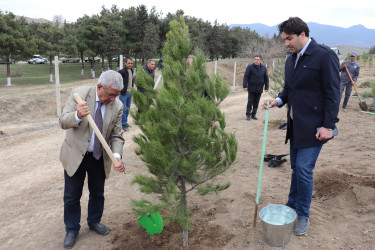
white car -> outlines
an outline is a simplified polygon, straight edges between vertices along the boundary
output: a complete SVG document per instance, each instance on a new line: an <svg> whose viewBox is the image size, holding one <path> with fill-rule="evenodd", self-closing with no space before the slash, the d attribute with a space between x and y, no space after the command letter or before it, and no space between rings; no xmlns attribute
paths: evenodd
<svg viewBox="0 0 375 250"><path fill-rule="evenodd" d="M84 57L84 61L87 62L91 62L92 61L92 57L88 58L90 57ZM101 61L100 57L94 57L94 62L100 62Z"/></svg>
<svg viewBox="0 0 375 250"><path fill-rule="evenodd" d="M48 62L48 60L47 59L42 57L39 55L33 55L33 57L27 61L30 64L44 64Z"/></svg>

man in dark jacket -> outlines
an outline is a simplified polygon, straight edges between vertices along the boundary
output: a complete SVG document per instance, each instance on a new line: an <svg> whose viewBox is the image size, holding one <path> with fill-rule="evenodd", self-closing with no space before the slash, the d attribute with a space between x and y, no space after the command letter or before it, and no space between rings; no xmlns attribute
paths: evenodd
<svg viewBox="0 0 375 250"><path fill-rule="evenodd" d="M143 66L143 70L154 80L155 76L155 60L151 59L149 59L146 65ZM145 93L145 89L139 86L137 86L137 90L143 93Z"/></svg>
<svg viewBox="0 0 375 250"><path fill-rule="evenodd" d="M346 68L347 68L349 72L354 83L354 85L357 81L358 75L359 77L360 66L356 61L356 55L358 55L354 52L351 52L350 56L350 60L346 61L343 62L340 67L341 76L340 81L341 79L340 86L340 99L345 88L345 95L342 107L344 110L347 106L347 104L351 94L352 88L352 82L347 72Z"/></svg>
<svg viewBox="0 0 375 250"><path fill-rule="evenodd" d="M254 63L248 66L247 66L243 81L243 85L244 91L248 91L248 101L247 105L246 114L247 120L250 120L250 116L255 120L257 120L256 114L258 107L261 95L263 92L263 87L265 88L265 92L267 92L269 87L269 79L267 73L267 69L261 62L262 58L261 55L256 55L254 59Z"/></svg>
<svg viewBox="0 0 375 250"><path fill-rule="evenodd" d="M127 57L125 60L125 67L122 69L118 71L122 76L123 78L123 83L124 87L121 91L119 98L122 102L124 106L122 118L122 127L124 131L128 131L128 130L130 126L127 121L131 104L131 99L130 88L135 86L134 85L133 69L132 68L133 64L133 60Z"/></svg>
<svg viewBox="0 0 375 250"><path fill-rule="evenodd" d="M309 37L309 29L306 23L297 17L292 17L278 25L279 31L292 54L288 56L285 65L285 84L283 90L276 99L265 100L262 107L266 109L268 100L270 109L276 106L280 107L287 103L288 107L287 117L288 121L286 143L290 138L290 158L292 171L290 191L288 201L286 205L296 210L298 220L294 231L296 235L304 235L309 229L309 210L312 199L313 185L313 170L323 144L333 137L333 132L339 119L337 117L339 111L340 95L339 61L337 55L329 48L319 44L313 39Z"/></svg>

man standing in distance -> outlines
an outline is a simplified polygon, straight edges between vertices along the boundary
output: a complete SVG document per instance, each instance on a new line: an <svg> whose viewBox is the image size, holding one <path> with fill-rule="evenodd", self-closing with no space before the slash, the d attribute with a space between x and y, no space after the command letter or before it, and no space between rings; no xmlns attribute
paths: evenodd
<svg viewBox="0 0 375 250"><path fill-rule="evenodd" d="M360 67L358 63L356 61L356 54L355 52L351 52L350 56L350 60L343 62L340 67L341 74L340 91L340 99L345 88L345 95L344 100L342 106L343 109L346 109L348 101L350 97L352 89L352 83L350 77L347 72L346 68L347 68L355 84L359 75Z"/></svg>
<svg viewBox="0 0 375 250"><path fill-rule="evenodd" d="M337 116L339 111L340 95L339 62L337 55L328 47L318 44L314 39L309 37L309 29L306 23L298 17L291 17L277 26L287 46L292 53L287 59L285 65L285 84L283 90L276 99L269 99L264 101L263 108L267 108L268 100L270 109L276 106L280 107L287 103L288 107L287 118L288 122L286 140L290 139L290 157L292 172L290 190L287 205L297 211L298 219L295 229L295 235L303 235L309 231L309 214L313 188L313 170L323 144L333 137L333 130L339 120Z"/></svg>
<svg viewBox="0 0 375 250"><path fill-rule="evenodd" d="M243 81L243 85L244 91L248 91L248 99L246 113L247 120L250 120L252 118L257 121L256 115L261 95L263 92L263 87L265 88L265 92L267 92L269 87L269 79L267 73L267 69L261 62L262 58L261 55L256 55L254 58L254 63L248 66L247 66Z"/></svg>
<svg viewBox="0 0 375 250"><path fill-rule="evenodd" d="M119 98L123 104L124 106L122 118L122 122L121 120L123 130L126 131L131 127L127 121L131 104L131 95L130 91L131 87L134 87L134 83L133 70L132 68L133 64L133 60L129 58L125 58L125 67L119 71L118 72L122 75L123 79L123 83L124 87L121 91Z"/></svg>
<svg viewBox="0 0 375 250"><path fill-rule="evenodd" d="M85 179L87 172L89 195L87 223L89 228L101 235L107 235L111 229L100 223L104 208L104 189L105 179L109 177L112 165L117 172L124 172L125 168L121 159L124 141L121 128L121 118L123 111L123 106L121 102L116 99L123 87L121 75L117 71L110 70L102 73L96 86L84 86L73 89L61 115L59 121L61 128L66 130L66 136L61 148L60 159L64 168L64 177L65 181L64 194L64 220L66 232L64 243L64 248L72 248L74 245L81 226L80 227L81 210L80 201ZM88 120L84 119L88 114L92 115L99 129L115 156L118 160L118 164L114 165L107 153L103 151L102 146L95 133L89 125ZM84 102L78 104L74 99L74 93L78 93Z"/></svg>

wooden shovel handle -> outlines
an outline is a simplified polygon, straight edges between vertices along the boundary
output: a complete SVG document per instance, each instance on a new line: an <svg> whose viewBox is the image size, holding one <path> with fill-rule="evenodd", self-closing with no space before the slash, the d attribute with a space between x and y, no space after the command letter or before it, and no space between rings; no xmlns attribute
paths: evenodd
<svg viewBox="0 0 375 250"><path fill-rule="evenodd" d="M358 92L356 85L353 80L349 71L347 67L345 67L345 68L350 79L352 84L359 99L360 103L362 103L360 95Z"/></svg>
<svg viewBox="0 0 375 250"><path fill-rule="evenodd" d="M92 114L88 114L86 117L90 125L93 129L95 132L95 133L102 145L102 146L105 150L111 159L114 164L117 165L118 163L118 161L113 154L107 143L101 133L91 115ZM83 102L78 93L74 93L74 97L78 104Z"/></svg>
<svg viewBox="0 0 375 250"><path fill-rule="evenodd" d="M116 158L113 154L107 143L104 138L97 126L90 113L86 117L90 125L93 129L95 132L95 133L102 145L102 146L105 150L111 159L114 165L118 164L118 160ZM136 197L139 201L140 198L130 184L127 177L125 175L125 178L124 178L127 185L130 189L134 198ZM78 104L83 102L78 93L74 93L74 97Z"/></svg>

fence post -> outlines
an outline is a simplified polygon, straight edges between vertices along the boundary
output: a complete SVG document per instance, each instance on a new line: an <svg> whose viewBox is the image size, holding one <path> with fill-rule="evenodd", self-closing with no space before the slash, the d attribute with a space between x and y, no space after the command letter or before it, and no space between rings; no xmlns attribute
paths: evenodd
<svg viewBox="0 0 375 250"><path fill-rule="evenodd" d="M235 86L236 76L236 60L234 63L234 68L233 83L233 92L235 90Z"/></svg>
<svg viewBox="0 0 375 250"><path fill-rule="evenodd" d="M120 59L119 64L120 69L124 68L123 67L123 55L120 55L119 61Z"/></svg>
<svg viewBox="0 0 375 250"><path fill-rule="evenodd" d="M60 84L59 71L59 67L58 56L56 56L54 57L55 69L55 76L56 92L56 96L57 112L57 116L60 117L61 115L61 108L60 91Z"/></svg>

